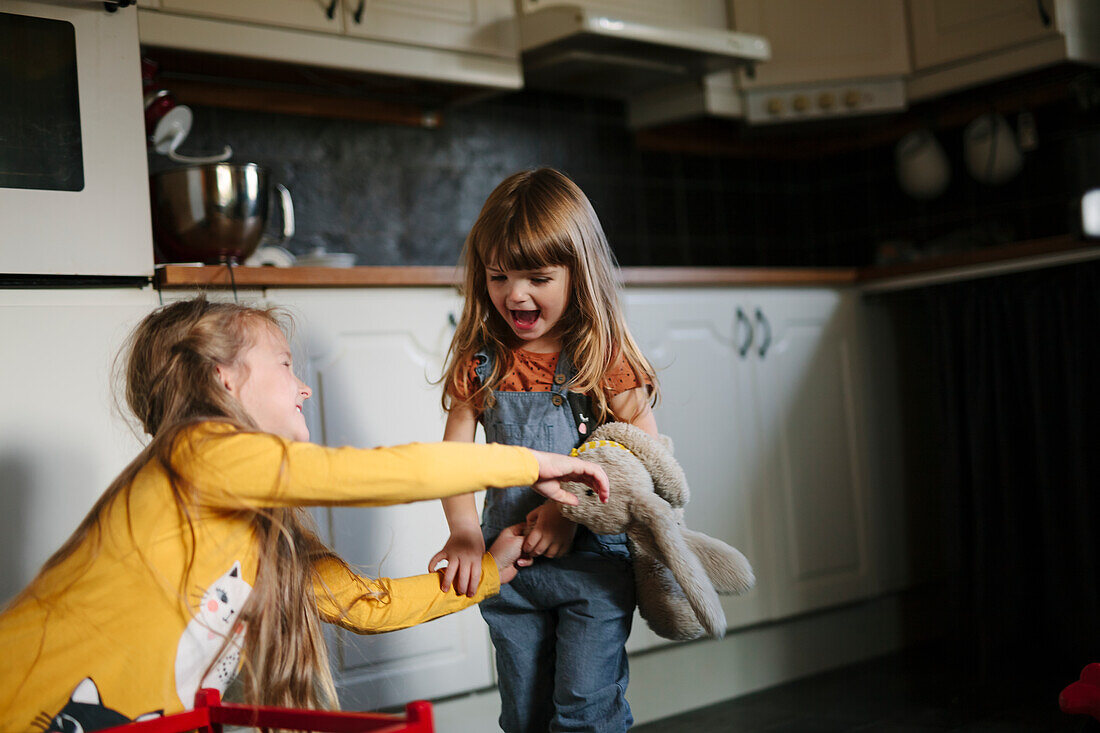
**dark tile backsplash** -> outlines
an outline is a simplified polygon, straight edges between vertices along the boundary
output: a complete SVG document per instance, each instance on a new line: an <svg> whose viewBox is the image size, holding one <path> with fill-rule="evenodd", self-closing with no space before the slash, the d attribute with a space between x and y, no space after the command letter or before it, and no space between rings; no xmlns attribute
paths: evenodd
<svg viewBox="0 0 1100 733"><path fill-rule="evenodd" d="M953 166L949 190L931 203L909 200L895 182L892 144L813 160L767 160L637 150L619 103L525 91L445 111L442 128L433 130L360 122L196 107L193 130L181 153L204 154L232 144L235 161L265 164L293 193L298 231L289 249L300 254L322 244L330 251L352 251L366 265L452 265L457 261L463 240L489 191L504 177L517 169L545 165L566 171L589 195L622 265L745 266L844 266L870 264L882 242L895 242L904 252L932 252L1060 234L1070 230L1069 206L1085 187L1100 185L1100 119L1071 100L1035 110L1039 147L1026 154L1023 173L1000 187L987 186L970 179L962 160L961 128L936 131ZM164 168L166 160L154 155L152 170Z"/></svg>

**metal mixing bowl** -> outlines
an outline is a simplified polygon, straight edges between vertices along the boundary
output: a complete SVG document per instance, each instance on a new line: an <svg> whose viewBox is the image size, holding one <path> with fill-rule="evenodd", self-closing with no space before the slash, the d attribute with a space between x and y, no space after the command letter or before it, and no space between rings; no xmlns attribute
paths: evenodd
<svg viewBox="0 0 1100 733"><path fill-rule="evenodd" d="M150 182L154 241L161 261L172 262L241 263L254 252L263 236L268 219L270 202L270 178L268 170L255 164L234 164L222 162L178 168L151 175Z"/></svg>

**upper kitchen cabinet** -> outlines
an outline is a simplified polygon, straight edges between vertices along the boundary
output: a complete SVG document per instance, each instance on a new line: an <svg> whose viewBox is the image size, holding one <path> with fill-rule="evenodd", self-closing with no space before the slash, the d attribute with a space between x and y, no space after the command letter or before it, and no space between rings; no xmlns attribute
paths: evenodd
<svg viewBox="0 0 1100 733"><path fill-rule="evenodd" d="M338 13L339 0L328 0L324 2L317 0L236 0L230 3L219 0L159 0L159 8L164 11L268 25L338 33L342 31L343 13Z"/></svg>
<svg viewBox="0 0 1100 733"><path fill-rule="evenodd" d="M631 99L629 113L632 126L639 127L700 115L741 118L751 123L771 123L904 109L904 78L910 69L904 0L730 0L730 26L740 32L767 38L772 48L769 62L709 76L704 83L663 90Z"/></svg>
<svg viewBox="0 0 1100 733"><path fill-rule="evenodd" d="M992 52L1029 42L1058 36L1053 19L1053 2L1045 3L1041 0L972 0L962 3L946 0L909 0L908 6L913 46L914 66L919 70Z"/></svg>
<svg viewBox="0 0 1100 733"><path fill-rule="evenodd" d="M781 122L849 114L863 114L905 108L903 77L911 70L906 39L905 9L901 0L732 0L733 22L738 30L765 35L772 42L772 60L749 73L742 69L736 82L744 92L745 118L750 122Z"/></svg>
<svg viewBox="0 0 1100 733"><path fill-rule="evenodd" d="M1095 64L1100 58L1100 5L1092 0L880 0L730 0L732 29L768 38L772 46L772 59L749 70L712 74L702 83L685 84L631 97L627 109L631 127L639 128L701 116L737 118L754 125L903 110L916 101L1066 61Z"/></svg>
<svg viewBox="0 0 1100 733"><path fill-rule="evenodd" d="M515 10L512 0L475 0L464 2L449 0L420 0L416 3L372 0L345 0L343 5L345 30L348 35L385 41L398 41L441 48L514 58L518 52L518 38L515 25Z"/></svg>
<svg viewBox="0 0 1100 733"><path fill-rule="evenodd" d="M914 71L908 83L907 95L914 100L954 91L1066 61L1096 63L1100 56L1100 7L1092 0L973 0L963 3L946 0L908 0L908 19L913 53Z"/></svg>
<svg viewBox="0 0 1100 733"><path fill-rule="evenodd" d="M766 36L772 45L772 59L749 74L741 70L739 82L746 89L782 85L881 77L900 77L910 70L906 36L905 9L901 0L732 0L733 22L737 30Z"/></svg>
<svg viewBox="0 0 1100 733"><path fill-rule="evenodd" d="M139 13L139 34L143 46L357 72L481 88L515 89L522 86L514 7L510 0L469 0L460 4L446 0L422 0L414 3L378 0L244 0L227 4L218 0L159 0L155 8L143 4Z"/></svg>

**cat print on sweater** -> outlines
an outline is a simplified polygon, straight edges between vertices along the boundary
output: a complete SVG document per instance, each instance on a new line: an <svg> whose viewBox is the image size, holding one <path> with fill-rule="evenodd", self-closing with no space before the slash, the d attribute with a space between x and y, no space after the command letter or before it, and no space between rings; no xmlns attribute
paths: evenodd
<svg viewBox="0 0 1100 733"><path fill-rule="evenodd" d="M239 614L252 589L242 578L241 565L237 560L230 569L207 588L203 594L196 614L187 625L178 644L175 665L175 676L177 695L187 710L193 708L196 692L201 688L213 688L223 693L237 672L245 629L245 625L239 621ZM228 636L232 637L215 664L211 665Z"/></svg>
<svg viewBox="0 0 1100 733"><path fill-rule="evenodd" d="M98 688L91 677L85 677L74 689L67 704L55 715L51 717L43 712L38 719L39 730L45 733L86 733L131 722L143 721L162 717L163 711L150 712L139 716L132 721L125 715L103 705Z"/></svg>

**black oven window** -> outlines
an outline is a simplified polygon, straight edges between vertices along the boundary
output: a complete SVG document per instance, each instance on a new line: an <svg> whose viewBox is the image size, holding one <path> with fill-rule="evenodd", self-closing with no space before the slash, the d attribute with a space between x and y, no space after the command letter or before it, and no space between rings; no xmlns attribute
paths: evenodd
<svg viewBox="0 0 1100 733"><path fill-rule="evenodd" d="M72 24L64 21L0 13L0 187L43 190L78 191L84 188L84 178L77 78L75 34Z"/></svg>

